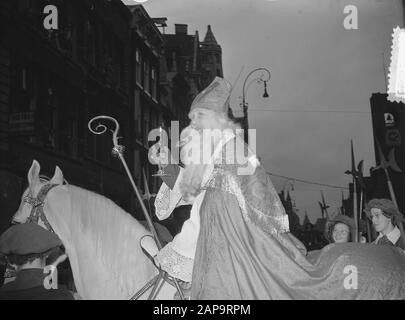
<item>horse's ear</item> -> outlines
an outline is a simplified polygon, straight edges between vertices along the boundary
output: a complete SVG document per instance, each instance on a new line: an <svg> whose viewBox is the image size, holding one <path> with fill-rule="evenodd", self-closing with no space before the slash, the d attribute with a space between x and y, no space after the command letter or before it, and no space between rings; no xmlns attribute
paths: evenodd
<svg viewBox="0 0 405 320"><path fill-rule="evenodd" d="M40 172L40 164L35 160L33 160L31 167L28 172L28 179L29 185L30 187L34 185L39 182L40 182L39 174Z"/></svg>
<svg viewBox="0 0 405 320"><path fill-rule="evenodd" d="M63 184L64 180L63 174L61 170L58 166L56 166L54 175L50 181L51 184L56 184L60 185Z"/></svg>

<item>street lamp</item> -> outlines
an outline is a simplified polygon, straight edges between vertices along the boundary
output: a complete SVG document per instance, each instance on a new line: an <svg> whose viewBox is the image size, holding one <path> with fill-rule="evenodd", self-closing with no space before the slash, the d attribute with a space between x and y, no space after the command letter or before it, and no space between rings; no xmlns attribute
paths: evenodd
<svg viewBox="0 0 405 320"><path fill-rule="evenodd" d="M265 75L262 74L261 76L256 79L258 83L263 81L264 87L264 91L263 98L268 98L269 96L267 89L267 82L271 80L271 75L270 71L266 68L256 68L248 74L244 81L243 88L242 105L244 117L244 129L244 139L247 144L248 142L248 127L249 129L248 120L248 104L246 101L246 89L245 89L247 81L253 73L257 72L258 71L264 71L267 73L267 77L265 79Z"/></svg>

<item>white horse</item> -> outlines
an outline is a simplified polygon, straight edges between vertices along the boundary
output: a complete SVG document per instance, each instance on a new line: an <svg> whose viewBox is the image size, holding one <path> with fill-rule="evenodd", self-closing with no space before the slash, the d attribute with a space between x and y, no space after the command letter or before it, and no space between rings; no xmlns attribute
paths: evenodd
<svg viewBox="0 0 405 320"><path fill-rule="evenodd" d="M47 229L52 229L60 238L64 246L70 262L76 288L79 295L82 299L129 299L157 275L158 271L151 260L144 254L140 246L140 240L143 236L151 234L139 222L109 199L90 191L71 185L63 185L64 178L61 170L57 166L53 177L47 184L39 179L40 165L35 159L28 173L29 186L23 194L20 206L14 217L13 221L17 223L23 223L30 219L32 208L38 205L37 196L46 184L56 185L46 196L43 206L43 215L39 215L37 223ZM176 289L166 282L160 291L157 299L173 299ZM144 299L148 297L149 291L140 298Z"/></svg>

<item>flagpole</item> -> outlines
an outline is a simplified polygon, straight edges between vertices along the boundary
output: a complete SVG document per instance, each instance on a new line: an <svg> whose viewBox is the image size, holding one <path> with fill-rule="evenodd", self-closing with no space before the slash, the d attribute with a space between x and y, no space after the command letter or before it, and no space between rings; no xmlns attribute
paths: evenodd
<svg viewBox="0 0 405 320"><path fill-rule="evenodd" d="M354 242L358 242L358 217L357 199L357 195L356 180L354 175L353 178L354 191L353 196L353 212L355 225L355 229Z"/></svg>
<svg viewBox="0 0 405 320"><path fill-rule="evenodd" d="M354 242L358 242L358 233L359 229L358 222L358 211L357 196L356 175L357 173L355 165L355 161L353 144L353 140L351 140L351 154L352 170L345 173L350 174L351 174L353 179L353 216L355 224L355 229Z"/></svg>
<svg viewBox="0 0 405 320"><path fill-rule="evenodd" d="M391 198L394 203L394 204L398 210L400 210L399 209L394 191L393 187L388 170L385 166L384 168L384 171L386 176L389 190ZM401 220L398 221L397 220L398 226L403 237L405 235L403 226L402 221L402 217L401 219ZM402 238L403 245L405 248L405 238Z"/></svg>

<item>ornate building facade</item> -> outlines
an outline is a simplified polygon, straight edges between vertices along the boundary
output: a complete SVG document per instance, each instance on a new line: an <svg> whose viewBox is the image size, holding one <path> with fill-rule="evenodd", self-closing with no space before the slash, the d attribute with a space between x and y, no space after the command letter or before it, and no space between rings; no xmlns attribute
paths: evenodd
<svg viewBox="0 0 405 320"><path fill-rule="evenodd" d="M195 96L211 82L217 76L223 77L222 64L222 50L220 45L216 41L210 25L208 28L204 41L200 42L199 37L199 33L197 30L193 35L188 34L188 24L175 24L175 34L164 34L165 43L164 56L161 65L166 72L162 73L162 103L168 107L173 112L175 119L179 119L181 128L187 125L189 108Z"/></svg>
<svg viewBox="0 0 405 320"><path fill-rule="evenodd" d="M148 141L149 131L163 124L167 129L173 120L180 120L182 126L188 124L187 116L191 102L195 95L217 75L222 76L221 50L209 27L205 41L200 43L198 33L189 36L182 25L178 25L175 35L165 35L160 33L158 19L152 19L141 5L126 6L119 0L5 0L0 2L0 208L0 232L6 228L20 201L20 197L26 185L26 175L33 159L39 160L43 175L52 177L56 164L61 168L68 183L80 186L104 195L138 218L142 218L139 206L120 161L111 155L112 145L111 134L96 136L89 132L87 125L89 120L98 115L106 115L116 118L120 125L120 143L126 147L125 158L138 186L145 192L145 176L151 193L156 192L160 183L159 179L151 175L158 170L148 162L148 150L155 141ZM44 29L44 7L53 4L58 10L58 28L53 30Z"/></svg>

